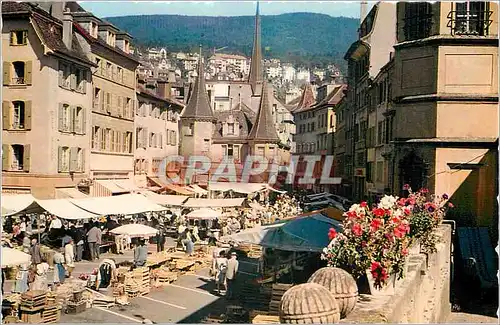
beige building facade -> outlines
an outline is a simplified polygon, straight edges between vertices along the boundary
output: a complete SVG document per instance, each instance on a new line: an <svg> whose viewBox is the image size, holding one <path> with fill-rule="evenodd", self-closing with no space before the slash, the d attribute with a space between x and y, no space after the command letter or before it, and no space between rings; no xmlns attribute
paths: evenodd
<svg viewBox="0 0 500 325"><path fill-rule="evenodd" d="M136 102L136 69L139 63L130 53L131 36L119 30L112 25L101 20L80 8L76 8L73 14L77 23L77 27L90 45L90 59L98 66L93 72L91 133L90 177L95 182L90 191L92 195L97 196L114 194L113 190L108 191L99 180L132 180L134 172L135 129L134 122Z"/></svg>
<svg viewBox="0 0 500 325"><path fill-rule="evenodd" d="M65 197L65 192L75 188L79 182L88 178L90 171L90 144L92 92L91 71L96 65L85 56L85 49L89 46L78 32L74 30L71 14L63 13L63 4L53 4L52 16L41 7L34 6L29 3L3 2L2 7L2 55L3 59L2 118L2 178L3 192L22 192L31 193L38 198L48 198Z"/></svg>

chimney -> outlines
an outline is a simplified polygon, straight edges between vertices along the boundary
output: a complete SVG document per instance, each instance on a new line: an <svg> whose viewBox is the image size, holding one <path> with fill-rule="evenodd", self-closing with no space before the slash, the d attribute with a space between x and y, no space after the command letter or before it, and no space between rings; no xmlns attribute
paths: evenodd
<svg viewBox="0 0 500 325"><path fill-rule="evenodd" d="M53 1L55 2L48 2L47 5L49 5L49 14L53 17L60 20L63 20L63 14L66 2L57 2Z"/></svg>
<svg viewBox="0 0 500 325"><path fill-rule="evenodd" d="M66 47L70 50L71 50L72 46L73 26L73 18L71 13L69 9L64 10L63 19L63 41Z"/></svg>
<svg viewBox="0 0 500 325"><path fill-rule="evenodd" d="M360 25L361 25L367 14L368 4L366 1L361 1L360 6Z"/></svg>

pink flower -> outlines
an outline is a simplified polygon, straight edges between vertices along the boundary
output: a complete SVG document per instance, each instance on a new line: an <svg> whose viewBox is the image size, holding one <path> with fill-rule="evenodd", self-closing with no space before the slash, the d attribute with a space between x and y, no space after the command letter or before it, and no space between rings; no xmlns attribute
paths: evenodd
<svg viewBox="0 0 500 325"><path fill-rule="evenodd" d="M405 208L404 210L404 214L406 215L410 215L411 214L411 210L409 208Z"/></svg>
<svg viewBox="0 0 500 325"><path fill-rule="evenodd" d="M328 233L328 237L331 241L332 240L337 236L337 232L334 228L330 228Z"/></svg>
<svg viewBox="0 0 500 325"><path fill-rule="evenodd" d="M370 230L373 232L377 231L380 227L382 224L382 220L377 218L375 219L373 219L370 224Z"/></svg>
<svg viewBox="0 0 500 325"><path fill-rule="evenodd" d="M371 265L371 271L373 272L377 270L377 269L381 267L381 264L380 263L375 261L376 262L372 262Z"/></svg>
<svg viewBox="0 0 500 325"><path fill-rule="evenodd" d="M366 204L368 203L364 201L360 203L360 207L365 208L369 205Z"/></svg>
<svg viewBox="0 0 500 325"><path fill-rule="evenodd" d="M454 206L450 201L448 204L449 209L450 208L454 208Z"/></svg>
<svg viewBox="0 0 500 325"><path fill-rule="evenodd" d="M409 184L405 184L404 186L403 184L403 190L407 191L408 190L410 189L410 185Z"/></svg>
<svg viewBox="0 0 500 325"><path fill-rule="evenodd" d="M415 205L416 203L416 202L415 198L411 197L407 199L406 203L410 205Z"/></svg>
<svg viewBox="0 0 500 325"><path fill-rule="evenodd" d="M400 198L398 201L398 205L403 206L407 205L406 204L406 199L404 198Z"/></svg>
<svg viewBox="0 0 500 325"><path fill-rule="evenodd" d="M402 255L405 256L409 255L407 254L409 253L407 248L404 248L402 251Z"/></svg>
<svg viewBox="0 0 500 325"><path fill-rule="evenodd" d="M355 211L348 211L346 214L349 219L353 219L357 217L357 215Z"/></svg>
<svg viewBox="0 0 500 325"><path fill-rule="evenodd" d="M352 232L357 236L361 236L363 232L361 225L357 223L355 223L352 227Z"/></svg>
<svg viewBox="0 0 500 325"><path fill-rule="evenodd" d="M374 208L376 209L372 209L374 210L372 211L375 216L379 217L383 217L385 214L385 210L380 208Z"/></svg>

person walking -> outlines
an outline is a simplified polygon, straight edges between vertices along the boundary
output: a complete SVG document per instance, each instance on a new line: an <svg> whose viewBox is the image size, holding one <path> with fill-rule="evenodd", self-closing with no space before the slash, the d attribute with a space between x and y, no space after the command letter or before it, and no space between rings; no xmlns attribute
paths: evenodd
<svg viewBox="0 0 500 325"><path fill-rule="evenodd" d="M15 288L14 292L17 293L24 293L29 290L28 285L28 281L29 265L27 264L22 264L24 265L20 265L20 267L16 276Z"/></svg>
<svg viewBox="0 0 500 325"><path fill-rule="evenodd" d="M102 243L102 230L100 226L99 225L95 228L97 228L97 239L95 247L96 251L95 250L95 255L99 261L100 257L100 247Z"/></svg>
<svg viewBox="0 0 500 325"><path fill-rule="evenodd" d="M239 263L237 260L237 256L236 252L232 252L231 254L231 258L229 259L227 263L226 278L226 286L227 288L226 293L226 297L229 301L230 300L234 299L234 287L239 265Z"/></svg>
<svg viewBox="0 0 500 325"><path fill-rule="evenodd" d="M161 227L157 234L157 252L163 252L165 248L166 237L164 228L162 227Z"/></svg>
<svg viewBox="0 0 500 325"><path fill-rule="evenodd" d="M50 268L48 263L44 260L42 260L36 267L34 281L31 283L30 290L39 290L46 291L48 288L48 283L47 274Z"/></svg>
<svg viewBox="0 0 500 325"><path fill-rule="evenodd" d="M219 295L220 293L220 289L221 285L225 285L226 274L228 262L228 260L224 251L220 251L218 256L215 262L215 278L216 290Z"/></svg>
<svg viewBox="0 0 500 325"><path fill-rule="evenodd" d="M68 269L68 277L72 279L72 273L74 269L75 266L74 261L75 263L74 246L74 242L72 239L65 247L65 262Z"/></svg>
<svg viewBox="0 0 500 325"><path fill-rule="evenodd" d="M84 244L84 234L81 228L76 228L73 224L70 229L71 235L73 239L74 255L74 259L76 262L80 262L82 260Z"/></svg>
<svg viewBox="0 0 500 325"><path fill-rule="evenodd" d="M95 223L93 223L91 229L88 231L87 236L87 240L89 249L90 257L90 261L94 261L96 257L96 249L97 243L99 239L99 229L97 228Z"/></svg>
<svg viewBox="0 0 500 325"><path fill-rule="evenodd" d="M42 254L41 256L40 246L36 239L32 239L31 244L32 244L30 250L31 260L34 265L38 265L38 264L42 263Z"/></svg>
<svg viewBox="0 0 500 325"><path fill-rule="evenodd" d="M65 277L65 269L63 264L64 262L64 257L62 253L60 251L56 251L53 258L54 262L54 276L53 281L55 286L64 283Z"/></svg>
<svg viewBox="0 0 500 325"><path fill-rule="evenodd" d="M134 263L135 267L141 267L145 265L147 260L148 249L145 243L145 239L141 239L136 247L134 251Z"/></svg>

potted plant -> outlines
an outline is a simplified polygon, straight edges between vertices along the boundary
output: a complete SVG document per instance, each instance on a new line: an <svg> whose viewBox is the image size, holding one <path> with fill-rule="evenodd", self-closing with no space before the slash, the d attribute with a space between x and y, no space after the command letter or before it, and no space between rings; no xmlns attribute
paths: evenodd
<svg viewBox="0 0 500 325"><path fill-rule="evenodd" d="M381 293L389 288L388 284L400 279L404 276L410 238L408 236L410 229L409 217L411 212L408 207L398 206L396 197L384 195L377 207L369 208L366 202L353 205L346 214L342 226L342 233L337 234L333 229L329 234L331 241L328 247L324 249L322 258L326 260L330 266L340 267L346 269L356 278L366 276L370 285L372 294Z"/></svg>

